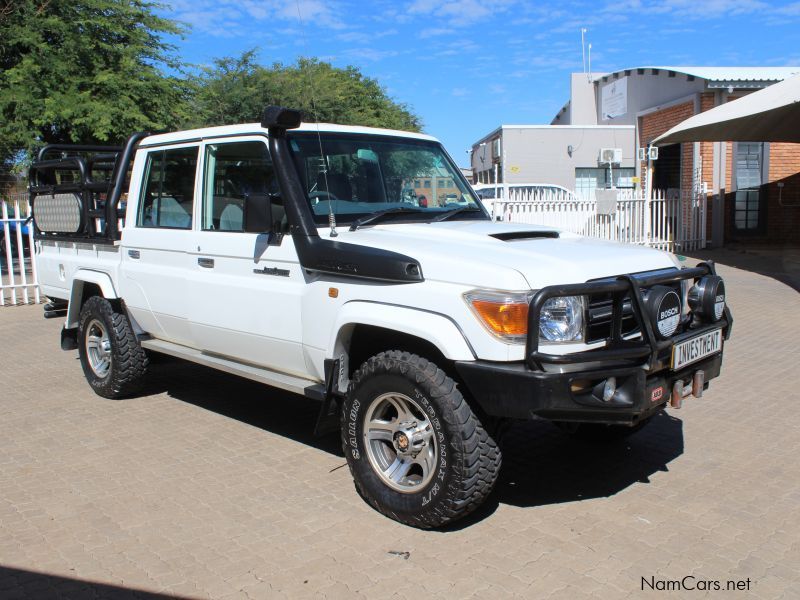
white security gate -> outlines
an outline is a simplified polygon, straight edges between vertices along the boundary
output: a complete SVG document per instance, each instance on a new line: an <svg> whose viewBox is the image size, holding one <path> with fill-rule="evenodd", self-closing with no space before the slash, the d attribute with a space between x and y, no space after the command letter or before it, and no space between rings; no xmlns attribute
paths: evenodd
<svg viewBox="0 0 800 600"><path fill-rule="evenodd" d="M512 187L508 192L508 199L497 200L492 208L493 216L504 221L545 225L583 235L620 242L644 245L674 252L679 251L684 252L704 248L706 241L706 195L702 193L668 195L661 191L654 191L649 199L642 191L626 190L617 190L610 203L576 196L572 191L556 194L550 192L542 195L527 193L517 195Z"/></svg>
<svg viewBox="0 0 800 600"><path fill-rule="evenodd" d="M41 301L35 262L33 258L34 248L33 225L30 221L31 209L26 193L0 196L0 306L35 303Z"/></svg>

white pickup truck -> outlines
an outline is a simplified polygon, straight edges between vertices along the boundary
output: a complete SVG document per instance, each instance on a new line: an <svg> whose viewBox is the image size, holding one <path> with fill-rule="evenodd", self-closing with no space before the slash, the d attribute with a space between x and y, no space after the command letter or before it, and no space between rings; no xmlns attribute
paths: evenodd
<svg viewBox="0 0 800 600"><path fill-rule="evenodd" d="M36 230L36 259L49 317L65 317L61 348L78 350L88 384L102 397L117 398L134 394L146 376L152 352L171 355L321 400L320 426L333 414L339 422L344 453L360 494L381 513L415 527L437 527L468 514L485 500L497 480L502 455L496 443L501 424L511 419L550 419L574 435L613 439L636 430L669 404L677 408L690 393L698 397L721 369L723 344L733 326L722 282L709 262L687 269L672 255L655 250L588 239L544 227L493 222L442 146L428 135L325 124L302 124L296 111L269 106L261 123L152 135L134 134L123 147L48 146L31 168L31 192ZM444 202L419 203L409 199L408 189L425 189L434 177Z"/></svg>

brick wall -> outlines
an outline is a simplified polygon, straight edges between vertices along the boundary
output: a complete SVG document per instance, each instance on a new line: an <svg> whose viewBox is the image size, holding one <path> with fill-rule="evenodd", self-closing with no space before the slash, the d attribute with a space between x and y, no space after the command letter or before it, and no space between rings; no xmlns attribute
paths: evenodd
<svg viewBox="0 0 800 600"><path fill-rule="evenodd" d="M654 139L679 123L690 117L694 114L694 102L690 101L660 110L641 117L639 131L641 145L646 146ZM682 166L681 187L685 189L691 189L693 168L693 144L687 143L681 145L681 156ZM645 162L641 169L641 173L646 174L647 167Z"/></svg>
<svg viewBox="0 0 800 600"><path fill-rule="evenodd" d="M767 185L765 185L767 218L767 229L769 241L800 241L800 144L778 143L770 143L769 148L769 176ZM779 182L784 184L782 189L777 186Z"/></svg>
<svg viewBox="0 0 800 600"><path fill-rule="evenodd" d="M735 199L732 189L733 157L733 143L723 143L723 150L726 156L725 188L727 192L725 206L725 241L748 241L790 243L800 243L800 144L770 143L768 180L762 190L766 215L766 234L758 237L739 235L733 229L732 215ZM645 146L655 138L694 114L695 102L689 101L641 117L639 121L640 145ZM683 143L681 147L681 189L692 190L694 170L694 143ZM702 182L708 183L709 192L713 190L714 159L712 142L701 142L698 164L702 169ZM700 96L700 111L706 111L714 106L715 96L714 92L702 92ZM712 219L711 210L711 194L707 201L707 239L711 240ZM640 168L643 175L642 186L645 187L646 163ZM732 101L744 94L728 97L728 101ZM777 187L779 182L784 184L782 188Z"/></svg>
<svg viewBox="0 0 800 600"><path fill-rule="evenodd" d="M701 142L700 147L700 162L702 173L701 184L706 182L709 193L706 199L706 239L711 241L712 233L712 208L713 188L714 180L713 176L714 170L713 150L714 146L714 142ZM715 106L715 94L707 92L700 95L700 111L705 112Z"/></svg>

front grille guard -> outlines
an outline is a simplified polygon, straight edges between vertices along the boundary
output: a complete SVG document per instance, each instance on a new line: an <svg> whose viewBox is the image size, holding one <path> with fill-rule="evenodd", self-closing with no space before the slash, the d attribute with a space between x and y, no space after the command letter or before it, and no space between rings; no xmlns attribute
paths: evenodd
<svg viewBox="0 0 800 600"><path fill-rule="evenodd" d="M540 371L544 363L558 365L588 362L601 362L638 361L655 365L659 352L672 344L671 340L659 341L655 335L650 320L647 316L641 289L661 284L671 284L690 279L694 281L706 275L716 275L713 261L700 262L697 267L653 274L626 274L604 281L548 286L538 291L532 299L529 306L526 360L529 367ZM539 321L542 309L547 300L553 297L595 294L612 294L611 334L603 348L558 355L539 351ZM641 332L641 340L625 340L622 333L623 305L626 294L630 296L633 313ZM723 325L725 340L729 338L733 320L726 302L723 318L715 326Z"/></svg>

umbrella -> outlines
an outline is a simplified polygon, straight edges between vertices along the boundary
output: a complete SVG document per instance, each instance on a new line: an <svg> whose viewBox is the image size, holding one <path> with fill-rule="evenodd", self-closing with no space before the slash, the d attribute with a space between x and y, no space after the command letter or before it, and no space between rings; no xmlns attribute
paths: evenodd
<svg viewBox="0 0 800 600"><path fill-rule="evenodd" d="M710 141L794 142L800 144L800 75L796 75L783 81L724 104L689 118L653 140L653 144L662 145L681 142Z"/></svg>

